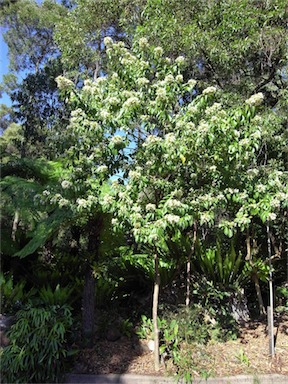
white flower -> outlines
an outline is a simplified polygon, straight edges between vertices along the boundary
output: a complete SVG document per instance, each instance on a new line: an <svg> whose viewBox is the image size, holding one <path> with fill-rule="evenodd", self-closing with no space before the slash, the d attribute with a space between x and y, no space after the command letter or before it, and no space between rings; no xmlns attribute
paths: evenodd
<svg viewBox="0 0 288 384"><path fill-rule="evenodd" d="M183 76L184 75L181 74L177 75L175 79L176 79L177 82L183 82Z"/></svg>
<svg viewBox="0 0 288 384"><path fill-rule="evenodd" d="M188 108L189 113L194 114L198 113L197 112L197 108L192 104L189 104L187 110Z"/></svg>
<svg viewBox="0 0 288 384"><path fill-rule="evenodd" d="M81 117L83 114L84 113L82 109L79 108L73 111L71 111L71 117Z"/></svg>
<svg viewBox="0 0 288 384"><path fill-rule="evenodd" d="M175 135L173 133L169 133L165 135L165 141L170 144L174 144L176 139Z"/></svg>
<svg viewBox="0 0 288 384"><path fill-rule="evenodd" d="M112 137L111 141L114 145L118 146L116 145L121 145L123 142L123 137L119 135L116 135Z"/></svg>
<svg viewBox="0 0 288 384"><path fill-rule="evenodd" d="M276 220L277 217L275 213L270 213L267 218L267 220L271 220L272 221Z"/></svg>
<svg viewBox="0 0 288 384"><path fill-rule="evenodd" d="M114 227L115 226L119 225L119 222L117 218L112 218L111 223Z"/></svg>
<svg viewBox="0 0 288 384"><path fill-rule="evenodd" d="M169 74L165 77L164 81L168 84L175 82L174 81L174 76L171 74Z"/></svg>
<svg viewBox="0 0 288 384"><path fill-rule="evenodd" d="M255 94L251 96L248 100L244 101L250 106L258 106L263 103L264 97L263 93L260 92L260 93Z"/></svg>
<svg viewBox="0 0 288 384"><path fill-rule="evenodd" d="M108 167L106 165L102 165L98 167L96 171L96 172L100 174L101 173L106 173L108 171Z"/></svg>
<svg viewBox="0 0 288 384"><path fill-rule="evenodd" d="M136 80L137 85L141 87L142 86L143 86L147 84L149 84L149 80L147 78L143 77L139 78Z"/></svg>
<svg viewBox="0 0 288 384"><path fill-rule="evenodd" d="M128 173L129 178L133 180L134 179L138 180L141 176L141 174L139 172L135 171L131 171L133 170L129 171L129 175Z"/></svg>
<svg viewBox="0 0 288 384"><path fill-rule="evenodd" d="M70 184L72 183L66 180L63 180L61 184L61 186L63 189L67 189L71 187L72 184Z"/></svg>
<svg viewBox="0 0 288 384"><path fill-rule="evenodd" d="M179 200L174 199L170 199L166 202L166 206L173 209L174 208L178 208L183 205L182 204Z"/></svg>
<svg viewBox="0 0 288 384"><path fill-rule="evenodd" d="M87 200L80 198L79 197L76 201L76 204L77 202L79 208L85 208L89 205L88 204Z"/></svg>
<svg viewBox="0 0 288 384"><path fill-rule="evenodd" d="M156 91L156 96L157 94L158 98L163 99L165 99L167 95L166 90L165 88L158 88Z"/></svg>
<svg viewBox="0 0 288 384"><path fill-rule="evenodd" d="M66 78L63 76L58 76L55 80L59 89L62 90L68 90L74 87L74 83L70 80Z"/></svg>
<svg viewBox="0 0 288 384"><path fill-rule="evenodd" d="M154 52L156 56L162 56L163 54L163 48L159 46L155 48L154 47Z"/></svg>
<svg viewBox="0 0 288 384"><path fill-rule="evenodd" d="M185 63L185 57L183 56L178 56L175 60L175 62L179 65L181 65Z"/></svg>
<svg viewBox="0 0 288 384"><path fill-rule="evenodd" d="M112 37L106 36L104 39L104 44L106 47L112 44L113 42L114 41L110 38Z"/></svg>
<svg viewBox="0 0 288 384"><path fill-rule="evenodd" d="M110 116L110 114L107 110L103 109L100 111L100 115L103 120L105 120L109 118Z"/></svg>
<svg viewBox="0 0 288 384"><path fill-rule="evenodd" d="M138 42L139 46L139 47L144 48L148 46L148 42L147 38L143 37L141 38L140 38Z"/></svg>
<svg viewBox="0 0 288 384"><path fill-rule="evenodd" d="M216 89L217 91L216 87L212 86L210 86L203 90L203 94L206 95L212 94L216 93Z"/></svg>
<svg viewBox="0 0 288 384"><path fill-rule="evenodd" d="M107 194L107 196L106 194L103 198L103 201L104 205L108 205L112 204L114 200L112 196Z"/></svg>
<svg viewBox="0 0 288 384"><path fill-rule="evenodd" d="M188 122L186 125L186 129L189 130L195 130L195 124L192 122Z"/></svg>
<svg viewBox="0 0 288 384"><path fill-rule="evenodd" d="M154 135L149 135L146 139L144 143L143 144L144 147L150 145L150 144L154 144L161 141L161 138Z"/></svg>
<svg viewBox="0 0 288 384"><path fill-rule="evenodd" d="M67 199L61 198L63 199L60 199L59 203L58 203L60 207L66 206L70 203L69 202Z"/></svg>
<svg viewBox="0 0 288 384"><path fill-rule="evenodd" d="M107 100L107 101L110 105L114 106L119 104L119 99L115 97L109 97Z"/></svg>
<svg viewBox="0 0 288 384"><path fill-rule="evenodd" d="M131 97L129 98L124 102L123 107L126 108L134 107L139 105L140 104L140 100L136 97Z"/></svg>
<svg viewBox="0 0 288 384"><path fill-rule="evenodd" d="M179 222L180 218L178 215L168 214L163 217L168 221L166 222L169 222L171 224L175 224Z"/></svg>
<svg viewBox="0 0 288 384"><path fill-rule="evenodd" d="M45 196L49 196L50 195L50 191L46 190L45 190L41 193Z"/></svg>
<svg viewBox="0 0 288 384"><path fill-rule="evenodd" d="M147 207L145 207L147 212L150 212L148 211L152 212L156 210L156 205L151 203L150 203L145 206Z"/></svg>
<svg viewBox="0 0 288 384"><path fill-rule="evenodd" d="M190 88L193 89L195 86L197 82L197 81L193 79L189 79L187 83Z"/></svg>
<svg viewBox="0 0 288 384"><path fill-rule="evenodd" d="M100 77L98 77L95 82L97 85L101 85L105 83L106 81L106 77L102 76Z"/></svg>

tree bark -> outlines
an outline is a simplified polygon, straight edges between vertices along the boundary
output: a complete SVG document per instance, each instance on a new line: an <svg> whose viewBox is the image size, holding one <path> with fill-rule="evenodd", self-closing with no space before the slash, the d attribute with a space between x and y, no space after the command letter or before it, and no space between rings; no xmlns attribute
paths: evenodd
<svg viewBox="0 0 288 384"><path fill-rule="evenodd" d="M266 313L263 301L261 290L260 286L259 279L256 273L253 273L252 277L252 281L253 281L255 286L256 292L259 308L260 316L262 316L266 314Z"/></svg>
<svg viewBox="0 0 288 384"><path fill-rule="evenodd" d="M82 320L82 325L83 343L85 347L91 348L93 344L94 327L95 317L95 289L96 285L95 283L95 279L93 275L93 270L88 260L85 271L85 278L83 295Z"/></svg>
<svg viewBox="0 0 288 384"><path fill-rule="evenodd" d="M155 371L159 371L160 366L159 339L159 335L158 320L157 322L158 316L158 305L159 297L160 281L159 264L159 260L157 251L156 250L154 257L154 262L155 274L154 283L153 302L153 306L152 311L153 315L154 339L154 361Z"/></svg>
<svg viewBox="0 0 288 384"><path fill-rule="evenodd" d="M82 330L83 342L84 346L89 347L93 347L93 341L95 318L95 305L96 283L95 278L93 274L92 262L98 261L99 253L99 246L100 244L99 239L101 232L103 224L103 218L101 214L97 218L89 220L86 228L88 235L87 257L85 263L85 277L83 294L82 309Z"/></svg>
<svg viewBox="0 0 288 384"><path fill-rule="evenodd" d="M191 279L191 258L195 250L195 245L197 236L197 232L196 221L194 224L193 239L193 241L191 249L191 251L188 255L187 266L187 271L186 269L187 274L186 283L186 303L185 301L187 308L190 304L190 297Z"/></svg>

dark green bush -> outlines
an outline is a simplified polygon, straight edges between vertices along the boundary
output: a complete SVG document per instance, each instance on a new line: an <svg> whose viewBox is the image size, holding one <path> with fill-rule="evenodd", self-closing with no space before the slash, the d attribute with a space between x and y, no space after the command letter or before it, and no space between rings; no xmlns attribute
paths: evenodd
<svg viewBox="0 0 288 384"><path fill-rule="evenodd" d="M65 364L70 353L67 346L67 333L72 325L72 316L70 307L66 305L51 305L44 307L34 307L30 305L18 312L16 316L16 322L11 328L8 334L10 341L10 345L2 350L1 363L2 382L9 383L37 383L58 382L61 380L61 376L65 371Z"/></svg>

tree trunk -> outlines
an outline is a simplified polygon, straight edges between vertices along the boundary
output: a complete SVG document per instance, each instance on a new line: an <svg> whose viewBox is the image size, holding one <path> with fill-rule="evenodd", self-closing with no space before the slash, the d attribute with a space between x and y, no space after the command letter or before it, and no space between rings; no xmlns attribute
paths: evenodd
<svg viewBox="0 0 288 384"><path fill-rule="evenodd" d="M95 317L95 279L93 275L93 270L88 260L87 263L85 273L85 278L83 295L82 318L82 325L83 343L85 347L91 348L93 344L94 327Z"/></svg>
<svg viewBox="0 0 288 384"><path fill-rule="evenodd" d="M194 224L193 241L191 249L191 251L188 255L187 266L187 271L186 269L187 274L186 283L186 306L188 307L190 304L190 297L191 279L191 258L193 254L195 249L195 245L197 236L197 232L196 221Z"/></svg>
<svg viewBox="0 0 288 384"><path fill-rule="evenodd" d="M262 295L259 280L259 279L256 273L253 273L252 277L252 281L253 281L255 286L257 297L259 308L260 316L264 316L266 313L262 297Z"/></svg>
<svg viewBox="0 0 288 384"><path fill-rule="evenodd" d="M152 311L153 315L154 339L154 361L155 371L159 371L159 364L160 366L159 359L159 331L157 317L158 319L158 306L159 294L160 284L159 263L158 254L156 250L154 257L154 261L155 275L154 282L153 303L153 307Z"/></svg>
<svg viewBox="0 0 288 384"><path fill-rule="evenodd" d="M100 244L99 239L101 232L103 224L103 215L98 215L100 216L88 221L86 229L88 236L87 257L85 263L85 278L83 294L82 317L82 330L83 342L86 347L93 347L93 341L95 318L95 305L96 283L95 278L93 274L92 262L98 261L99 253L99 246Z"/></svg>

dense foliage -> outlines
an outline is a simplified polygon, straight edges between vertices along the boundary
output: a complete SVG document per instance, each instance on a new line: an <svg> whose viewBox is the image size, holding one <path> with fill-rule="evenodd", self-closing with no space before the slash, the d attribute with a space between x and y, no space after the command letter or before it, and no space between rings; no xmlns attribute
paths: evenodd
<svg viewBox="0 0 288 384"><path fill-rule="evenodd" d="M13 359L15 366L8 380L33 381L57 380L69 348L65 334L82 309L82 345L92 346L96 323L94 306L104 308L111 303L120 311L121 305L132 310L127 316L135 322L145 319L137 334L155 339L155 368L159 368L159 356L172 359L182 373L181 342L205 342L211 338L223 339L237 335L237 322L248 320L248 315L264 315L267 307L267 281L273 274L281 307L285 310L287 242L288 176L287 145L287 39L285 31L287 20L287 6L280 0L273 5L269 2L227 1L186 2L106 0L104 4L88 0L60 3L49 0L39 4L31 0L8 1L1 4L0 17L6 28L5 39L9 48L11 71L1 88L12 96L12 109L2 108L1 117L1 174L2 267L1 285L5 284L5 312L16 315L16 322L10 330L11 345L2 352L6 368ZM175 291L176 310L158 308L159 297L169 301L167 291ZM63 318L62 303L55 303L58 283L71 302ZM154 283L152 316L140 302L151 289ZM126 335L131 334L131 322L126 319L118 324ZM53 334L52 317L60 323L61 333ZM38 316L45 316L45 326L37 333ZM45 372L37 368L45 357L50 359ZM35 348L42 348L46 355L35 361ZM15 80L20 70L27 72L21 84ZM48 307L40 310L35 303L44 299ZM29 318L31 329L19 326ZM30 294L35 306L25 307ZM44 349L39 341L49 335ZM64 357L54 366L57 355ZM199 326L199 335L191 336Z"/></svg>

